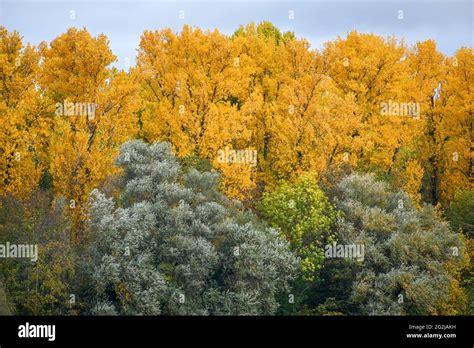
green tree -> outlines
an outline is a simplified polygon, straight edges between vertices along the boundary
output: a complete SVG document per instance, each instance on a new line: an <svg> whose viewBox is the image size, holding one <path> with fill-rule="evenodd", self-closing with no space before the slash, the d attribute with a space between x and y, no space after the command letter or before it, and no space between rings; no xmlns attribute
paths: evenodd
<svg viewBox="0 0 474 348"><path fill-rule="evenodd" d="M470 238L474 238L474 191L462 191L457 194L447 209L446 214L450 222L453 229L456 230L462 229Z"/></svg>
<svg viewBox="0 0 474 348"><path fill-rule="evenodd" d="M214 172L198 172L194 168L184 173L168 142L149 145L136 141L123 145L117 162L124 170L123 189L118 199L108 198L96 189L91 195L90 226L93 237L90 252L87 257L94 293L91 298L94 314L113 314L218 315L253 315L274 313L278 306L275 296L288 290L288 284L297 268L297 259L289 250L288 243L282 239L274 229L262 229L253 224L248 216L239 212L239 205L230 201L217 190L219 176Z"/></svg>
<svg viewBox="0 0 474 348"><path fill-rule="evenodd" d="M468 307L466 312L472 316L474 313L474 241L474 191L460 191L455 197L448 207L446 213L452 227L456 231L462 230L467 236L467 240L468 250L471 262L470 268L463 274L463 286L468 298Z"/></svg>
<svg viewBox="0 0 474 348"><path fill-rule="evenodd" d="M292 248L302 259L302 268L305 278L313 280L324 258L324 244L333 241L332 229L337 215L324 193L318 186L316 179L309 175L301 177L293 183L284 180L275 190L264 192L259 209L265 219L271 226L279 229L284 237L288 240Z"/></svg>
<svg viewBox="0 0 474 348"><path fill-rule="evenodd" d="M65 215L64 200L59 199L54 203L50 194L38 190L27 201L20 201L10 196L3 198L0 205L0 244L37 245L37 260L25 258L5 258L0 261L0 274L3 279L6 296L11 304L14 313L20 315L61 315L77 313L74 301L70 302L74 293L75 263L75 251L72 247L69 233L70 225Z"/></svg>
<svg viewBox="0 0 474 348"><path fill-rule="evenodd" d="M353 174L346 177L337 185L333 199L335 205L344 215L337 223L337 235L338 243L363 245L365 250L363 261L359 262L352 259L339 259L338 270L331 276L333 264L324 265L327 278L324 280L330 283L338 280L341 275L345 273L345 281L352 279L351 290L345 300L349 304L345 309L348 314L377 315L452 315L462 313L465 306L465 296L460 286L460 273L467 266L468 258L463 235L451 230L448 223L442 219L439 212L429 204L417 209L405 193L391 191L385 182L376 181L371 174ZM344 302L344 298L338 298L339 302Z"/></svg>
<svg viewBox="0 0 474 348"><path fill-rule="evenodd" d="M319 314L310 312L318 302L317 290L319 282L321 267L324 261L324 246L335 241L334 230L337 214L328 199L319 187L315 177L307 174L301 177L294 182L282 181L275 189L264 192L258 208L265 221L279 230L281 235L289 241L292 251L296 253L301 260L299 277L295 278L292 287L293 291L291 303L288 299L282 299L282 307L279 313L286 314Z"/></svg>

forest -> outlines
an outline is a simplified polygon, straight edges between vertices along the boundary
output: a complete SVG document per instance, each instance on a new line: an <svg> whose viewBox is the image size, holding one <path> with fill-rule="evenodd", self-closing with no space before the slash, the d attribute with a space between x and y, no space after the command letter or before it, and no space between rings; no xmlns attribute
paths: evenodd
<svg viewBox="0 0 474 348"><path fill-rule="evenodd" d="M319 50L293 32L283 32L268 21L239 26L232 35L185 25L179 32L166 29L143 31L133 66L120 67L105 34L92 36L86 28L71 28L50 41L34 45L24 42L20 32L0 28L0 315L474 315L474 210L473 165L474 56L472 47L461 47L450 57L439 51L434 39L407 45L404 39L354 31L328 42Z"/></svg>

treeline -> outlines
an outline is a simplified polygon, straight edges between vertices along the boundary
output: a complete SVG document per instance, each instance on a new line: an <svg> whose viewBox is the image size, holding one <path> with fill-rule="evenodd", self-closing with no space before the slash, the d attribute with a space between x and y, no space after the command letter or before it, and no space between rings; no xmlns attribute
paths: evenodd
<svg viewBox="0 0 474 348"><path fill-rule="evenodd" d="M111 66L116 60L104 35L93 37L86 30L70 29L51 42L24 46L19 33L0 28L0 170L0 242L38 243L40 258L33 264L28 260L0 259L1 278L0 305L4 312L29 314L456 314L472 312L472 276L469 259L473 229L472 134L474 54L471 48L460 48L452 58L442 55L431 40L408 47L400 40L353 32L326 44L322 51L310 50L308 42L265 22L241 27L231 36L184 26L179 34L170 30L146 31L141 38L136 65L127 72ZM330 245L363 246L361 259L326 254Z"/></svg>

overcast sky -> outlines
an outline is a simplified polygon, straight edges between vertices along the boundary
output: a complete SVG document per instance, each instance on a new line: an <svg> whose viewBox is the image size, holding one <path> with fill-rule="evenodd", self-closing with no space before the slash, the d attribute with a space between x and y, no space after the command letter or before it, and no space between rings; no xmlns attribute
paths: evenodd
<svg viewBox="0 0 474 348"><path fill-rule="evenodd" d="M439 49L446 54L451 55L461 46L472 47L474 34L473 21L474 13L473 4L474 0L409 0L405 1L385 0L301 0L297 1L263 0L246 1L238 0L185 1L181 0L84 0L80 1L54 0L0 0L0 24L11 30L19 30L25 41L37 44L44 40L50 41L70 27L85 27L94 35L104 33L109 37L112 50L119 60L117 66L122 68L128 58L133 65L141 33L146 29L159 29L170 27L179 31L184 23L207 29L217 28L227 34L232 34L239 25L267 20L272 22L283 31L289 30L294 31L297 36L307 38L311 43L313 48L320 49L323 43L339 36L344 36L353 29L363 32L372 32L383 36L392 35L405 38L406 42L410 44L431 38L436 40ZM290 11L293 11L294 19L290 19ZM401 13L404 19L398 19ZM184 14L184 19L179 17Z"/></svg>

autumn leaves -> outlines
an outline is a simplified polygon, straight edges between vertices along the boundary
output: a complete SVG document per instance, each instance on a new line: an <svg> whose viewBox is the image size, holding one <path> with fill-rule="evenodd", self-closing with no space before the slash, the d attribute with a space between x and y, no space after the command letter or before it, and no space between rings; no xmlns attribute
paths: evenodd
<svg viewBox="0 0 474 348"><path fill-rule="evenodd" d="M473 169L470 148L472 128L474 62L472 49L461 48L451 59L437 51L434 41L419 42L412 48L395 39L354 32L328 43L321 52L310 49L308 42L290 33L282 33L270 23L240 27L231 37L216 31L208 32L185 26L179 34L168 29L143 32L135 65L128 73L112 67L115 59L105 35L93 37L85 30L70 29L48 44L44 43L37 47L23 46L19 33L0 29L0 106L2 135L0 139L1 193L25 197L41 183L50 182L56 195L74 201L76 222L81 225L89 193L117 171L114 162L120 144L132 138L141 138L149 142L169 141L180 158L196 156L205 159L222 174L222 185L229 196L246 199L258 196L264 186L273 186L281 179L294 179L307 172L321 174L328 169L346 162L361 170L376 172L407 192L413 199L446 204L457 191L470 188L469 176ZM418 118L387 116L380 111L384 104L411 103L419 106ZM94 117L58 113L56 105L64 105L94 106ZM221 155L229 149L236 152L251 151L252 161L223 160Z"/></svg>
<svg viewBox="0 0 474 348"><path fill-rule="evenodd" d="M71 213L80 228L86 208L85 203L91 191L106 178L116 172L113 162L120 144L135 136L137 128L137 113L136 89L129 75L109 67L116 60L109 48L107 38L103 35L94 38L85 30L70 29L49 44L43 43L37 48L22 48L20 37L17 32L9 33L3 28L1 34L3 97L0 103L6 114L0 121L9 132L0 139L2 154L1 164L5 178L2 183L2 193L27 194L34 190L44 177L50 177L55 195L65 197L71 204ZM16 150L22 154L20 161L13 162L10 157ZM19 60L20 66L13 64Z"/></svg>
<svg viewBox="0 0 474 348"><path fill-rule="evenodd" d="M456 192L470 187L469 179L472 163L469 147L473 97L467 86L474 81L473 50L462 48L450 59L437 51L434 41L419 42L413 48L394 38L385 39L376 35L351 32L345 39L339 38L327 44L322 52L312 51L305 39L296 39L292 33L282 33L268 22L239 28L230 38L218 32L205 32L187 27L177 34L169 30L145 32L141 40L136 71L143 82L139 97L143 102L140 133L147 141L168 140L173 144L179 156L196 155L207 159L223 173L223 181L227 194L243 199L255 193L253 189L267 185L273 186L279 179L294 179L307 172L320 173L344 162L363 170L376 172L407 192L416 201L447 204ZM256 167L218 161L219 155L226 147L243 150L249 148L256 149L258 158ZM460 105L459 110L453 110L455 104ZM451 161L455 153L457 160Z"/></svg>

